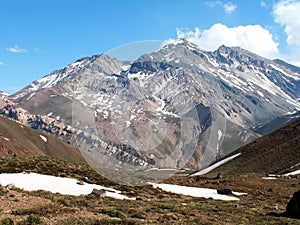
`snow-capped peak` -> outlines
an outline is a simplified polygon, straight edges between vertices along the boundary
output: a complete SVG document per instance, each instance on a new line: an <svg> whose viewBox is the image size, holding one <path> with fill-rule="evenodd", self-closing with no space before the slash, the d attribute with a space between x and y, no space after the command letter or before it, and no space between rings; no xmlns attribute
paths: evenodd
<svg viewBox="0 0 300 225"><path fill-rule="evenodd" d="M180 38L176 39L170 39L162 43L161 48L164 49L162 48L167 48L169 46L186 46L188 49L193 50L203 51L198 45L183 38Z"/></svg>
<svg viewBox="0 0 300 225"><path fill-rule="evenodd" d="M161 47L164 47L171 44L174 45L183 44L187 41L184 39L181 38L177 39L170 39L163 42Z"/></svg>

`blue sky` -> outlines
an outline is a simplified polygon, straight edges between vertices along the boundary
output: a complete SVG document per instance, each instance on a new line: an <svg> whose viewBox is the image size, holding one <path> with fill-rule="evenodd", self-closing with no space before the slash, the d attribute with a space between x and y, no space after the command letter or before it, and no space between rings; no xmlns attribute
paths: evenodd
<svg viewBox="0 0 300 225"><path fill-rule="evenodd" d="M118 0L6 0L0 0L0 90L11 93L15 92L33 81L57 69L64 67L82 57L106 52L120 45L136 41L151 40L163 41L179 37L183 37L198 44L202 48L206 50L213 50L222 44L229 46L240 46L266 57L271 58L281 58L300 66L300 21L300 1L284 0L219 1L185 0L130 0L126 1Z"/></svg>

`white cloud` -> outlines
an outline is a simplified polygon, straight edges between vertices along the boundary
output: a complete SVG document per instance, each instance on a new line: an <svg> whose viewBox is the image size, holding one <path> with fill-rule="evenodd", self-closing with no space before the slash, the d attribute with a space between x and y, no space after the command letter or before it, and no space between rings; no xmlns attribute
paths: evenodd
<svg viewBox="0 0 300 225"><path fill-rule="evenodd" d="M269 58L275 58L280 56L278 48L278 43L274 41L271 33L259 25L255 25L239 26L230 28L225 25L219 23L214 25L208 29L201 31L198 27L193 30L185 30L177 29L177 38L184 38L190 41L195 43L203 49L211 51L216 50L219 46L223 45L231 47L238 46L248 50L262 56Z"/></svg>
<svg viewBox="0 0 300 225"><path fill-rule="evenodd" d="M300 27L300 1L284 0L283 0L274 6L273 12L275 20L275 21L283 26L287 35L287 43L290 45L296 45L300 46L300 31L299 33Z"/></svg>
<svg viewBox="0 0 300 225"><path fill-rule="evenodd" d="M285 58L291 63L300 66L300 31L299 33L300 27L300 1L292 0L281 0L281 1L274 5L273 10L274 20L283 27L287 37L286 42L288 46L290 52L288 54Z"/></svg>
<svg viewBox="0 0 300 225"><path fill-rule="evenodd" d="M236 4L229 2L227 4L226 2L223 6L225 10L226 13L229 14L230 14L236 10L237 6Z"/></svg>
<svg viewBox="0 0 300 225"><path fill-rule="evenodd" d="M260 4L261 7L263 8L267 8L268 7L266 2L265 1L261 1Z"/></svg>
<svg viewBox="0 0 300 225"><path fill-rule="evenodd" d="M5 65L3 64L5 63L0 61L0 66Z"/></svg>
<svg viewBox="0 0 300 225"><path fill-rule="evenodd" d="M206 2L206 6L207 5L212 8L216 6L221 6L224 4L222 2L218 1L208 1L210 2Z"/></svg>
<svg viewBox="0 0 300 225"><path fill-rule="evenodd" d="M13 47L7 48L7 51L14 53L27 53L28 51L26 49L18 47L18 45L16 45Z"/></svg>
<svg viewBox="0 0 300 225"><path fill-rule="evenodd" d="M210 1L206 2L206 5L212 8L216 7L217 6L223 7L226 13L229 14L230 14L236 10L237 6L236 4L231 2L223 3L220 1Z"/></svg>

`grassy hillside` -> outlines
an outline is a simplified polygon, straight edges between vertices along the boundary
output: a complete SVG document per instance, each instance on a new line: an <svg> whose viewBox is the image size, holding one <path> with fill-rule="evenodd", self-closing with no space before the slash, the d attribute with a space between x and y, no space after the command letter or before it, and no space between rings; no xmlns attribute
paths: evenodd
<svg viewBox="0 0 300 225"><path fill-rule="evenodd" d="M0 156L49 156L57 158L66 159L78 162L83 162L84 160L81 155L79 151L74 148L51 136L41 132L32 129L8 119L0 116Z"/></svg>
<svg viewBox="0 0 300 225"><path fill-rule="evenodd" d="M284 217L285 207L294 191L296 191L299 184L299 177L291 179L281 178L274 180L264 180L254 174L228 176L217 180L211 177L174 177L166 181L169 183L220 189L227 188L237 191L249 193L245 196L241 196L239 201L218 201L210 199L188 197L162 191L151 186L135 187L125 186L114 183L97 174L85 164L69 162L62 160L44 157L9 157L0 159L0 173L7 172L13 172L28 171L65 176L81 179L87 175L91 182L121 190L125 195L137 197L136 201L114 199L102 197L96 194L77 196L70 196L41 191L28 192L16 188L10 191L0 186L0 222L10 219L19 225L27 225L29 219L38 218L45 224L52 224L67 225L71 224L84 225L112 224L211 224L299 224L299 220Z"/></svg>

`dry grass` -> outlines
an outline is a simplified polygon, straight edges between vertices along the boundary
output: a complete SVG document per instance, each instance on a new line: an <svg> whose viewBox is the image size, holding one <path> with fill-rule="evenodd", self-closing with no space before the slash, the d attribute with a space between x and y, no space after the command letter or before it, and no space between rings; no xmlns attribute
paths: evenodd
<svg viewBox="0 0 300 225"><path fill-rule="evenodd" d="M35 157L17 158L0 159L0 172L12 172L28 170L35 172L80 178L88 175L93 182L103 185L121 189L130 194L139 197L138 201L120 200L101 197L95 194L84 196L68 196L41 191L27 192L16 188L12 193L16 197L9 197L10 192L6 193L4 187L0 188L5 193L0 200L11 202L17 200L16 204L21 204L15 210L7 213L0 209L0 220L10 218L18 224L26 224L26 218L32 214L42 217L44 224L299 224L300 221L284 217L285 206L294 192L299 189L300 179L296 177L291 179L281 178L274 180L261 180L262 174L228 175L217 181L213 176L201 177L173 177L166 182L192 186L218 188L228 188L236 191L247 192L248 196L242 196L240 201L216 201L211 199L195 198L168 193L148 186L138 187L132 187L119 185L105 179L83 164L67 162L55 159ZM31 207L22 206L23 196L31 196L38 199L45 199L40 203Z"/></svg>

